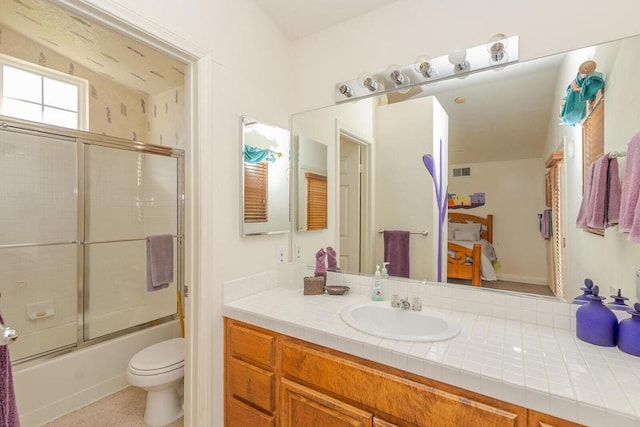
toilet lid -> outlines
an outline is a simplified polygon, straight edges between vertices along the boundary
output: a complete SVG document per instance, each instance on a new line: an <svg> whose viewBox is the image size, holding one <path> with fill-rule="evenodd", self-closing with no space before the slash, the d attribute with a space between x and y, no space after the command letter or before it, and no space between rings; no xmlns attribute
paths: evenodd
<svg viewBox="0 0 640 427"><path fill-rule="evenodd" d="M183 366L184 362L184 338L180 337L178 338L170 339L150 346L142 350L133 356L130 362L130 368L141 373L152 371L165 371L175 369Z"/></svg>

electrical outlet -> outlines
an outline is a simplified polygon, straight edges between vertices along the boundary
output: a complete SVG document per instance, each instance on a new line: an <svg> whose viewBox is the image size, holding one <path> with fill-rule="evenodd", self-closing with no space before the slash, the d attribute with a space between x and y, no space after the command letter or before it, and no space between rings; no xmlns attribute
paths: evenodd
<svg viewBox="0 0 640 427"><path fill-rule="evenodd" d="M300 261L301 257L301 253L300 248L297 244L295 247L296 259L296 261Z"/></svg>
<svg viewBox="0 0 640 427"><path fill-rule="evenodd" d="M277 264L283 264L285 261L285 250L284 246L279 246L277 249Z"/></svg>
<svg viewBox="0 0 640 427"><path fill-rule="evenodd" d="M636 273L636 299L639 300L640 300L640 270L637 270Z"/></svg>
<svg viewBox="0 0 640 427"><path fill-rule="evenodd" d="M24 280L18 280L17 283L18 288L22 288L25 287L26 283L26 281Z"/></svg>

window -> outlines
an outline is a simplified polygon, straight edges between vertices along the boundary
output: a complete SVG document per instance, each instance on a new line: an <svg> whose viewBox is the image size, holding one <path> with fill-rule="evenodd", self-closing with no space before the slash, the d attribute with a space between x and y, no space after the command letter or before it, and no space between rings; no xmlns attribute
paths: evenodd
<svg viewBox="0 0 640 427"><path fill-rule="evenodd" d="M244 223L268 222L267 198L268 186L268 163L265 161L258 163L254 163L244 162Z"/></svg>
<svg viewBox="0 0 640 427"><path fill-rule="evenodd" d="M86 107L85 96L87 92L87 81L39 66L20 61L4 56L0 56L0 114L26 120L69 128L85 130Z"/></svg>
<svg viewBox="0 0 640 427"><path fill-rule="evenodd" d="M307 230L319 230L327 228L327 178L324 176L312 173L304 173L307 181Z"/></svg>

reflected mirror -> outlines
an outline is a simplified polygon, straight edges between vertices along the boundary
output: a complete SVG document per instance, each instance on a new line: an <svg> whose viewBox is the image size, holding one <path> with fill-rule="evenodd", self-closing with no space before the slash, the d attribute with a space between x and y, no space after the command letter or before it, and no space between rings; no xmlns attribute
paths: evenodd
<svg viewBox="0 0 640 427"><path fill-rule="evenodd" d="M604 79L604 152L625 151L627 142L640 128L640 122L634 113L640 106L640 89L634 83L634 72L640 65L640 38L632 37L525 62L416 88L293 115L292 133L305 134L326 145L329 153L328 175L340 176L344 167L342 150L346 139L354 140L371 153L360 157L360 164L367 175L359 180L356 200L362 211L345 213L341 206L349 199L341 196L340 180L329 181L329 228L319 241L299 232L294 235L294 259L312 266L316 248L330 246L337 249L342 271L371 274L384 260L383 228L409 231L410 279L436 281L435 269L424 268L436 255L437 225L434 221L434 186L420 156L435 152L433 129L418 129L431 114L422 104L441 105L448 119L444 156L449 197L448 214L463 213L486 218L492 216L492 245L497 257L489 263L497 280L482 279L481 286L571 299L579 294L585 278L589 277L610 295L621 289L623 295L636 300L635 272L640 254L640 246L631 242L615 227L607 228L602 235L589 234L575 226L583 188L583 142L582 123L571 126L562 123L559 115L568 87L585 61L593 60ZM360 248L358 257L345 262L343 253L348 242ZM547 214L552 228L548 236L541 232L540 218ZM351 221L359 232L352 238L344 238L346 221ZM447 254L449 228L446 221L442 248ZM624 176L626 158L619 158L620 179ZM422 141L421 147L405 157L408 147ZM459 282L445 274L442 281ZM458 238L473 240L461 232ZM308 133L312 123L315 134Z"/></svg>
<svg viewBox="0 0 640 427"><path fill-rule="evenodd" d="M295 189L295 202L297 209L297 231L304 231L323 230L327 228L327 146L301 135L295 135Z"/></svg>
<svg viewBox="0 0 640 427"><path fill-rule="evenodd" d="M290 135L288 131L281 128L263 123L251 118L243 116L241 120L242 132L242 166L241 189L242 193L241 220L241 236L264 234L272 234L288 232L290 228L289 213L289 179Z"/></svg>

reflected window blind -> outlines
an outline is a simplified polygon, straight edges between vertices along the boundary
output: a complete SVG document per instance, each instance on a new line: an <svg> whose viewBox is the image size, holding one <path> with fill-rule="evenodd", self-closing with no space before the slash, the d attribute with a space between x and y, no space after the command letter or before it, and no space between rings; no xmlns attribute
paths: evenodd
<svg viewBox="0 0 640 427"><path fill-rule="evenodd" d="M258 163L244 163L244 223L268 222L267 200L268 178L268 163L265 161Z"/></svg>
<svg viewBox="0 0 640 427"><path fill-rule="evenodd" d="M306 172L305 176L307 183L307 230L319 230L327 228L327 178L324 176Z"/></svg>
<svg viewBox="0 0 640 427"><path fill-rule="evenodd" d="M604 99L600 96L584 121L582 130L583 148L583 192L584 190L584 181L586 178L586 172L589 166L604 154Z"/></svg>

